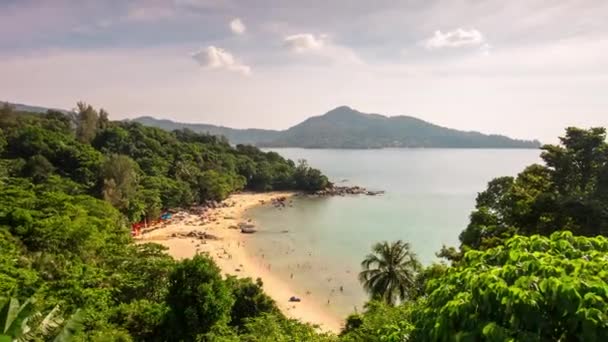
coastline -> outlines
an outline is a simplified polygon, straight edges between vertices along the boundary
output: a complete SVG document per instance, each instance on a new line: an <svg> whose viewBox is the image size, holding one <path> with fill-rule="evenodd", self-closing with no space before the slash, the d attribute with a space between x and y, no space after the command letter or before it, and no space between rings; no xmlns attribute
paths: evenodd
<svg viewBox="0 0 608 342"><path fill-rule="evenodd" d="M293 192L278 192L256 193L246 192L232 195L222 203L228 205L207 209L203 214L191 212L181 212L175 215L171 221L158 227L153 230L145 231L142 235L135 238L138 243L153 242L168 247L168 254L177 259L191 258L198 253L208 253L220 268L223 274L233 275L242 278L262 279L264 292L274 299L280 309L287 317L296 319L319 326L321 330L338 333L342 326L342 319L331 313L324 304L292 289L289 285L253 256L247 249L249 234L244 234L236 227L243 222L247 222L246 214L249 209L261 205L271 205L272 200L281 197L289 198L297 194ZM204 233L216 238L199 239L195 236L184 236L191 232L198 234ZM291 296L302 298L302 302L288 302Z"/></svg>

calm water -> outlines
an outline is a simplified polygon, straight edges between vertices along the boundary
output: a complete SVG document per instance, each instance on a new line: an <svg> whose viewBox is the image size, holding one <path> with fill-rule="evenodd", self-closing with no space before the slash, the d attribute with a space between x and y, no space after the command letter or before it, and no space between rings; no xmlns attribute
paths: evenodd
<svg viewBox="0 0 608 342"><path fill-rule="evenodd" d="M284 157L295 160L305 159L313 166L322 170L333 181L340 184L360 185L373 190L386 190L386 195L320 198L295 198L292 206L281 210L271 207L259 207L248 213L263 230L252 236L248 249L262 263L271 263L272 270L290 284L305 301L310 297L327 304L332 311L344 317L356 308L361 308L366 298L357 279L360 263L374 242L402 239L409 242L424 264L436 260L435 254L443 244L457 246L459 234L467 224L477 193L485 189L487 182L496 176L515 175L528 165L539 161L539 150L430 149L336 150L273 149Z"/></svg>

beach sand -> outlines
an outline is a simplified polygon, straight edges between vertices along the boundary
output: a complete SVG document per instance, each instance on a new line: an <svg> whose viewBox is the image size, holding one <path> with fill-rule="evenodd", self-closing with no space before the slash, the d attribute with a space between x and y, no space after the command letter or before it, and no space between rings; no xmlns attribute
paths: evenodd
<svg viewBox="0 0 608 342"><path fill-rule="evenodd" d="M270 265L273 260L258 260L250 253L245 248L251 235L241 233L240 229L236 229L239 223L247 222L246 213L250 208L260 205L271 205L272 198L290 197L296 194L289 192L271 192L267 193L243 193L231 195L225 202L229 206L206 210L203 215L192 212L182 212L175 215L170 222L145 231L142 235L135 239L139 242L154 242L168 247L168 253L176 259L190 258L199 253L208 253L225 274L233 275L243 278L262 278L264 292L274 299L281 310L288 317L298 319L305 322L317 325L324 331L339 332L342 326L342 319L331 313L323 303L318 302L292 289L288 284L272 273ZM175 234L186 234L193 231L202 232L215 236L217 240L208 239L202 240L193 237L175 236ZM289 302L288 299L293 296L301 298L302 302ZM262 226L255 228L264 230Z"/></svg>

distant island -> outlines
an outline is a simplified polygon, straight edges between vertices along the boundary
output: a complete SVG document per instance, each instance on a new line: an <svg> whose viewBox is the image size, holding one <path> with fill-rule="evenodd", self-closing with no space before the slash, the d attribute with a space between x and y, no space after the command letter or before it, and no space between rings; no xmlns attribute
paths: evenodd
<svg viewBox="0 0 608 342"><path fill-rule="evenodd" d="M536 149L542 145L538 140L520 140L501 135L489 134L472 131L463 131L444 127L410 116L389 116L363 113L346 106L340 106L320 116L313 116L286 130L249 129L238 129L208 124L174 122L167 119L158 119L151 116L142 116L129 120L148 126L156 127L170 131L182 129L189 129L195 132L223 136L227 138L232 145L246 144L264 147L334 148L339 149L371 149L403 147L410 148L527 148ZM10 104L18 111L45 113L49 108L20 104ZM66 114L66 110L52 109Z"/></svg>
<svg viewBox="0 0 608 342"><path fill-rule="evenodd" d="M488 135L477 132L462 131L439 126L411 116L398 116L388 117L383 115L362 113L346 106L340 106L320 116L311 117L287 130L237 129L206 124L196 124L182 123L145 116L131 120L150 126L171 130L188 128L196 132L225 136L232 144L250 144L262 147L336 148L341 149L370 149L399 147L422 148L539 148L541 144L536 140L519 140L500 135Z"/></svg>

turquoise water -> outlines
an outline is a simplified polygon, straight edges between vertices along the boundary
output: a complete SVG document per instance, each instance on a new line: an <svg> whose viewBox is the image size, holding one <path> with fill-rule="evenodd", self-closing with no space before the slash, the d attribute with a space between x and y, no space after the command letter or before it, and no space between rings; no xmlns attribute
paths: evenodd
<svg viewBox="0 0 608 342"><path fill-rule="evenodd" d="M313 166L322 170L333 181L342 185L359 185L372 190L385 190L387 194L380 196L356 196L321 198L295 198L292 205L281 210L269 206L254 208L248 213L262 230L252 237L247 250L262 262L270 263L273 271L291 285L295 292L305 300L309 296L325 304L332 312L343 317L361 307L367 298L357 279L361 261L375 242L401 239L410 243L422 262L426 264L436 260L435 254L443 244L457 246L459 233L465 228L477 193L484 190L488 181L498 176L515 175L528 165L540 161L539 150L436 149L333 150L272 149L285 157L294 160L305 159Z"/></svg>

